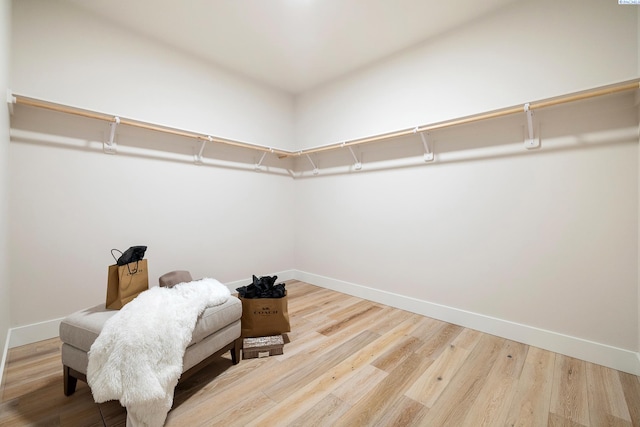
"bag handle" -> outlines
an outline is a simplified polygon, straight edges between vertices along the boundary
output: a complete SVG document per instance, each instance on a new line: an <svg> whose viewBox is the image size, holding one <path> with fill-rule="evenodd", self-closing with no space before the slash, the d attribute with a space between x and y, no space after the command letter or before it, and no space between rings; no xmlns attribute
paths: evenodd
<svg viewBox="0 0 640 427"><path fill-rule="evenodd" d="M129 272L130 275L133 275L137 273L138 271L138 264L139 260L137 260L136 263L136 267L134 271L131 270L130 265L131 264L127 264L127 268ZM115 255L114 256L113 251L116 251L120 253L121 256L123 253L123 252L117 249L111 249L111 254L114 259L116 262L117 264L117 259Z"/></svg>
<svg viewBox="0 0 640 427"><path fill-rule="evenodd" d="M120 253L121 256L123 253L123 252L117 249L111 249L111 254L114 259L116 262L117 264L117 259L115 255L114 256L113 251L116 251Z"/></svg>
<svg viewBox="0 0 640 427"><path fill-rule="evenodd" d="M138 265L139 261L140 260L136 261L136 267L134 271L132 272L130 268L130 264L127 264L127 268L129 272L130 275L135 275L138 271Z"/></svg>

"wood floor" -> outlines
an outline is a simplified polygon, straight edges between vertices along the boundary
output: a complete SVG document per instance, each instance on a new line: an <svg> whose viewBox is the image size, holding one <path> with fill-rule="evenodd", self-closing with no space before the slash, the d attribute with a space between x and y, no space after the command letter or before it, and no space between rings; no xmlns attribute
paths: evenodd
<svg viewBox="0 0 640 427"><path fill-rule="evenodd" d="M208 365L181 381L176 389L174 405L167 419L166 426L395 426L640 426L640 381L638 377L561 355L299 282L289 282L287 286L292 329L283 355L242 361L234 367L228 355ZM126 414L118 402L96 405L86 384L79 382L77 392L71 397L64 397L59 339L54 339L12 349L9 354L0 403L0 426L124 426Z"/></svg>

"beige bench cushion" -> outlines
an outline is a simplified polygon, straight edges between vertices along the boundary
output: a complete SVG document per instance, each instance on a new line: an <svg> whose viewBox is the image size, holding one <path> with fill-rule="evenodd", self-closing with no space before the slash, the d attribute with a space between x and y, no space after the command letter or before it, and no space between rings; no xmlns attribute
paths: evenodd
<svg viewBox="0 0 640 427"><path fill-rule="evenodd" d="M100 305L76 312L68 316L61 322L59 331L61 341L83 351L88 352L102 329L106 321L118 311L105 308L104 303ZM240 319L242 314L242 305L238 298L231 296L224 304L207 308L200 317L194 329L190 345L198 342L215 332Z"/></svg>
<svg viewBox="0 0 640 427"><path fill-rule="evenodd" d="M79 349L85 352L89 351L91 346L98 336L107 320L119 311L106 309L104 303L90 308L76 312L68 316L61 322L59 330L61 341Z"/></svg>
<svg viewBox="0 0 640 427"><path fill-rule="evenodd" d="M240 300L234 296L230 296L226 302L217 306L207 308L200 317L197 322L192 335L192 339L189 346L199 342L213 333L242 318L242 305Z"/></svg>

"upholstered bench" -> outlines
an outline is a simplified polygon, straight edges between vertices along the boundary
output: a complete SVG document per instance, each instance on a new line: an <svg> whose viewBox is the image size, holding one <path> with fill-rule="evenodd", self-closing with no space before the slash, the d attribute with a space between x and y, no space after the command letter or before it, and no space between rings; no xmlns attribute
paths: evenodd
<svg viewBox="0 0 640 427"><path fill-rule="evenodd" d="M219 356L227 351L231 352L232 363L237 364L240 360L240 351L242 346L241 327L242 304L238 298L231 296L228 301L221 305L207 308L198 320L192 335L192 339L185 352L183 360L183 372L197 365L204 360L214 356ZM64 393L68 396L74 393L78 378L86 382L86 377L88 362L88 353L93 343L100 333L106 321L115 314L118 310L105 309L105 304L101 304L94 307L79 311L68 316L60 324L60 338L63 343L61 352L64 378ZM178 283L191 281L192 277L188 271L175 271L160 277L160 286L172 286Z"/></svg>

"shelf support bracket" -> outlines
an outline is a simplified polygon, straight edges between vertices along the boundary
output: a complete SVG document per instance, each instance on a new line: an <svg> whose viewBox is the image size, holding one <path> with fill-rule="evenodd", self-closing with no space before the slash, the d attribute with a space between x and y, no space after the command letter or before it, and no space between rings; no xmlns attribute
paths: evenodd
<svg viewBox="0 0 640 427"><path fill-rule="evenodd" d="M526 114L527 118L528 134L528 138L526 139L524 144L526 149L534 149L540 147L540 142L539 135L536 139L534 136L533 117L533 112L530 108L530 104L526 103L524 106L524 110Z"/></svg>
<svg viewBox="0 0 640 427"><path fill-rule="evenodd" d="M351 146L347 146L354 160L354 169L357 170L361 170L362 168L362 164L354 152ZM347 143L343 142L341 147L345 147Z"/></svg>
<svg viewBox="0 0 640 427"><path fill-rule="evenodd" d="M257 171L258 171L262 170L261 165L262 167L262 162L263 162L267 154L266 150L262 155L259 161L254 165L254 169ZM270 153L274 153L274 149L270 147L269 146L268 151Z"/></svg>
<svg viewBox="0 0 640 427"><path fill-rule="evenodd" d="M257 171L260 171L261 169L262 162L263 162L266 156L267 152L263 152L263 153L259 161L254 165L254 169Z"/></svg>
<svg viewBox="0 0 640 427"><path fill-rule="evenodd" d="M318 175L319 172L317 167L311 158L309 154L305 154L308 160L312 166L313 168L313 175Z"/></svg>
<svg viewBox="0 0 640 427"><path fill-rule="evenodd" d="M420 135L423 143L424 149L424 160L425 162L429 162L434 161L434 152L431 150L427 136L425 136L424 132L420 132ZM418 132L418 127L417 126L414 130L414 134Z"/></svg>
<svg viewBox="0 0 640 427"><path fill-rule="evenodd" d="M109 139L103 143L103 152L107 154L117 154L117 145L115 141L115 134L117 126L120 122L120 117L114 117L114 121L109 124L110 130Z"/></svg>
<svg viewBox="0 0 640 427"><path fill-rule="evenodd" d="M202 165L204 164L203 159L203 153L205 146L207 142L213 142L213 138L211 136L207 136L207 139L204 139L202 143L199 151L198 154L194 155L194 163L197 165Z"/></svg>
<svg viewBox="0 0 640 427"><path fill-rule="evenodd" d="M16 104L17 100L10 89L7 89L6 97L6 101L8 105L8 108L10 115L14 115L14 105Z"/></svg>

